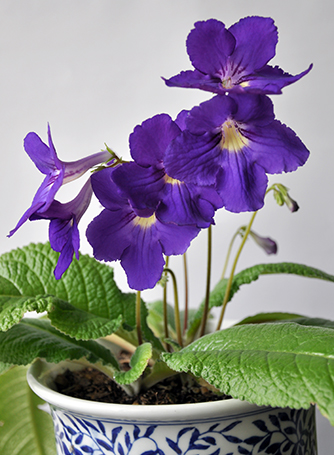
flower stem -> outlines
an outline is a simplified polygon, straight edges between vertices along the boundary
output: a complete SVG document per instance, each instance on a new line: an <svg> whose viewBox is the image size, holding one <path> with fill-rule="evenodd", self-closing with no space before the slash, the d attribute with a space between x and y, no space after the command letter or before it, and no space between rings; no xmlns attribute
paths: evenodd
<svg viewBox="0 0 334 455"><path fill-rule="evenodd" d="M171 277L172 277L174 293L174 310L175 326L177 337L178 344L182 347L183 347L183 342L181 328L180 320L179 305L178 295L177 284L176 278L174 272L170 269L165 267L164 271L170 273Z"/></svg>
<svg viewBox="0 0 334 455"><path fill-rule="evenodd" d="M216 330L220 330L223 320L227 304L229 300L230 293L233 279L237 263L241 253L249 234L257 212L253 212L252 216L245 232L238 250L234 260L229 278L226 289L222 306L220 317L217 326Z"/></svg>
<svg viewBox="0 0 334 455"><path fill-rule="evenodd" d="M163 290L163 315L164 331L165 339L168 339L169 337L168 320L167 301L167 282L166 280ZM166 258L166 267L168 267L169 259L168 255ZM169 349L169 345L167 343L166 347L168 351ZM167 272L165 272L166 277L167 276Z"/></svg>
<svg viewBox="0 0 334 455"><path fill-rule="evenodd" d="M207 266L207 270L206 291L203 315L200 332L199 336L201 337L205 334L205 330L209 311L210 286L211 276L212 253L212 226L210 225L208 229L208 245Z"/></svg>
<svg viewBox="0 0 334 455"><path fill-rule="evenodd" d="M185 285L185 296L184 315L184 326L183 328L184 334L187 329L188 323L188 298L189 294L188 289L188 277L187 258L186 253L184 253L183 256L184 271Z"/></svg>
<svg viewBox="0 0 334 455"><path fill-rule="evenodd" d="M231 253L234 242L239 233L239 229L233 236L230 242L228 250L226 257L224 266L223 271L221 277L222 280L223 278L224 280L227 268L227 267Z"/></svg>
<svg viewBox="0 0 334 455"><path fill-rule="evenodd" d="M139 291L137 291L136 300L136 327L137 331L138 345L141 345L143 342L141 327L141 292Z"/></svg>

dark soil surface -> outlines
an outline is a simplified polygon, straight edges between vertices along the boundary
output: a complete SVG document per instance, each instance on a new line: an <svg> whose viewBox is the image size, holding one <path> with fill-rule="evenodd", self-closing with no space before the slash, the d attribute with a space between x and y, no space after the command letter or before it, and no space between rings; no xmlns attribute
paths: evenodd
<svg viewBox="0 0 334 455"><path fill-rule="evenodd" d="M185 384L179 375L171 377L134 397L130 397L111 379L102 373L92 368L88 367L80 371L73 372L68 370L56 377L55 382L58 392L73 397L94 401L111 403L141 405L172 404L178 404L202 402L215 401L228 398L228 397L216 394L204 387Z"/></svg>

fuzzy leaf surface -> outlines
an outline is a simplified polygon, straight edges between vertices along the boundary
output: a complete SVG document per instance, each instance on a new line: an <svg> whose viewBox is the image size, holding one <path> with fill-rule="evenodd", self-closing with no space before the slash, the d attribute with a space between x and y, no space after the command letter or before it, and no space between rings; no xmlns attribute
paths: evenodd
<svg viewBox="0 0 334 455"><path fill-rule="evenodd" d="M135 326L135 303L136 297L134 293L124 293L118 289L113 277L113 269L107 265L99 262L87 255L81 255L79 261L74 260L60 281L54 278L53 271L59 255L51 249L49 243L45 244L31 244L26 247L17 249L0 256L0 330L6 330L19 321L27 311L48 312L49 318L54 326L65 333L78 339L88 340L106 336L118 330L122 324L129 330L133 330ZM141 312L144 336L156 346L160 348L159 342L153 335L146 323L147 310L143 302Z"/></svg>
<svg viewBox="0 0 334 455"><path fill-rule="evenodd" d="M43 358L50 362L57 363L63 360L84 358L93 363L100 361L104 363L111 364L115 369L119 369L117 361L115 360L110 351L93 340L77 340L62 333L52 327L49 321L42 319L26 318L5 332L0 332L0 360L4 363L10 363L18 365L27 365L33 362L37 358Z"/></svg>
<svg viewBox="0 0 334 455"><path fill-rule="evenodd" d="M334 424L334 329L328 328L302 325L289 322L290 323L252 324L232 327L206 336L196 341L179 352L161 354L169 367L177 371L191 372L197 377L201 377L223 392L237 398L261 405L266 405L296 408L307 408L312 403L317 403L321 412Z"/></svg>
<svg viewBox="0 0 334 455"><path fill-rule="evenodd" d="M334 321L322 318L312 318L292 313L277 313L260 313L256 315L248 317L234 325L236 325L265 323L270 322L294 322L301 325L310 326L322 327L334 329Z"/></svg>
<svg viewBox="0 0 334 455"><path fill-rule="evenodd" d="M245 269L234 276L228 301L231 301L235 293L239 290L242 285L250 283L257 280L261 275L282 274L290 274L310 278L320 279L325 281L334 282L334 276L315 268L300 264L287 262L277 263L259 264L249 268ZM227 286L227 278L219 281L210 294L209 308L222 306ZM204 304L202 303L188 331L188 338L192 339L198 329L202 319Z"/></svg>
<svg viewBox="0 0 334 455"><path fill-rule="evenodd" d="M152 356L152 347L150 343L144 343L139 346L131 357L130 364L131 369L127 371L116 372L114 376L114 380L119 384L130 384L134 382L141 376L145 369L148 363Z"/></svg>
<svg viewBox="0 0 334 455"><path fill-rule="evenodd" d="M235 324L235 325L263 323L274 322L279 322L289 320L293 320L295 323L295 319L303 317L302 315L293 313L273 312L269 312L271 313L259 313L255 315L247 317Z"/></svg>
<svg viewBox="0 0 334 455"><path fill-rule="evenodd" d="M0 377L0 455L56 455L56 450L53 426L51 416L37 407L43 403L43 401L32 392L27 383L26 379L27 367L14 367Z"/></svg>

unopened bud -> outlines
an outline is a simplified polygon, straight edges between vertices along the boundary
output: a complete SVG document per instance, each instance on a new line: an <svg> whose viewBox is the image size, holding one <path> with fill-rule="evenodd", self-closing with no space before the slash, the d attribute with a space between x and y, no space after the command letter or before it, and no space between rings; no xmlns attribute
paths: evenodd
<svg viewBox="0 0 334 455"><path fill-rule="evenodd" d="M285 200L285 202L287 206L291 212L296 212L299 208L299 207L296 201L292 199L289 195L288 193Z"/></svg>
<svg viewBox="0 0 334 455"><path fill-rule="evenodd" d="M288 208L291 212L296 212L299 208L298 203L293 199L291 197L288 192L288 188L281 184L276 184L273 186L274 196L274 197L277 203L281 206L284 204L286 204Z"/></svg>
<svg viewBox="0 0 334 455"><path fill-rule="evenodd" d="M268 254L276 254L277 252L277 245L275 241L268 237L262 237L257 234L253 231L250 231L250 235L259 246Z"/></svg>

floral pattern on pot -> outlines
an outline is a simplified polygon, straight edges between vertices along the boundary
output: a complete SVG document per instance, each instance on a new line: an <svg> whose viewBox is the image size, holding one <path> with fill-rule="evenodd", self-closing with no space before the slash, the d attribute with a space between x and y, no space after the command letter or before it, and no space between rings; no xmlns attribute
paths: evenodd
<svg viewBox="0 0 334 455"><path fill-rule="evenodd" d="M96 455L232 455L240 454L249 455L261 454L308 455L317 455L315 431L315 416L314 407L300 410L260 407L252 411L217 418L195 419L191 417L191 407L189 411L189 422L178 421L170 422L152 422L149 417L150 413L147 408L147 422L131 422L129 413L129 420L125 422L116 419L84 417L74 413L70 414L51 406L51 410L54 422L58 455L84 455L88 453Z"/></svg>

